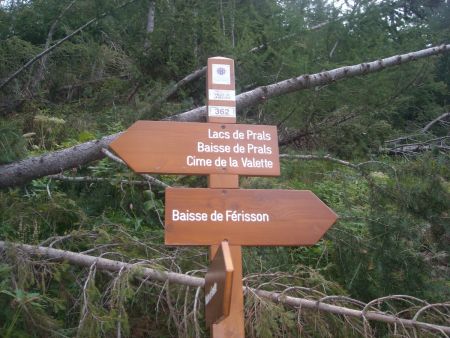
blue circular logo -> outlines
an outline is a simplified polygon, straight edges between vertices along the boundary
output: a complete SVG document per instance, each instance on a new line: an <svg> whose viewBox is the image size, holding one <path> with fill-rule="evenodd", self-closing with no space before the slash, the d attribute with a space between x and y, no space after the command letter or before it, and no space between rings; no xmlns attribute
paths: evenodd
<svg viewBox="0 0 450 338"><path fill-rule="evenodd" d="M216 72L220 75L224 75L226 73L226 69L222 67L218 67L220 68L217 68Z"/></svg>

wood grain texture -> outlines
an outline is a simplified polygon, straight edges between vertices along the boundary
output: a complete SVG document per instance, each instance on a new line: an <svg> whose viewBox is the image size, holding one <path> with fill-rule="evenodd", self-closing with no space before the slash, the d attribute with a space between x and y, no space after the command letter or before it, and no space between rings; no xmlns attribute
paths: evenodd
<svg viewBox="0 0 450 338"><path fill-rule="evenodd" d="M136 173L195 174L203 175L212 174L231 174L253 176L276 176L280 174L277 131L275 126L208 123L192 123L157 121L138 121L109 145L111 149L123 159Z"/></svg>
<svg viewBox="0 0 450 338"><path fill-rule="evenodd" d="M221 320L229 315L231 303L232 287L234 267L229 246L227 241L222 241L208 268L208 270L205 276L205 321L208 326L217 323Z"/></svg>
<svg viewBox="0 0 450 338"><path fill-rule="evenodd" d="M244 311L244 307L242 273L242 251L241 246L235 246L229 245L232 260L234 269L232 281L232 288L230 311L229 315L216 324L211 325L211 338L227 338L225 337L241 338L245 338ZM218 245L214 245L210 247L210 257L214 257L214 256L218 249Z"/></svg>
<svg viewBox="0 0 450 338"><path fill-rule="evenodd" d="M244 313L242 271L242 251L240 246L229 246L229 249L234 270L231 281L232 285L230 290L231 294L229 299L230 303L229 307L228 315L221 318L220 322L213 324L209 320L209 324L212 338L223 338L227 337L244 338L245 334L244 323ZM225 188L230 188L235 189L239 188L239 175L213 174L208 175L208 187L212 189ZM234 67L234 60L228 58L232 76L229 88L222 88L214 87L211 77L212 63L218 59L224 59L223 58L212 58L208 59L207 94L207 104L212 105L209 95L210 89L219 89L235 90ZM207 121L211 123L228 123L232 124L236 123L236 117L216 117L208 115ZM210 248L210 258L215 257L219 249L218 245L214 243ZM207 308L205 318L209 316ZM235 106L235 100L231 103ZM225 307L223 312L227 312Z"/></svg>
<svg viewBox="0 0 450 338"><path fill-rule="evenodd" d="M252 189L248 190L234 189L195 189L167 188L166 193L165 226L165 243L169 245L208 245L219 243L223 240L228 240L230 245L258 246L288 246L311 245L316 244L338 217L338 216L310 191ZM201 219L183 220L183 216L189 213ZM216 215L223 214L222 220Z"/></svg>
<svg viewBox="0 0 450 338"><path fill-rule="evenodd" d="M208 186L211 188L239 188L239 176L237 175L227 175L217 174L213 174L208 176Z"/></svg>

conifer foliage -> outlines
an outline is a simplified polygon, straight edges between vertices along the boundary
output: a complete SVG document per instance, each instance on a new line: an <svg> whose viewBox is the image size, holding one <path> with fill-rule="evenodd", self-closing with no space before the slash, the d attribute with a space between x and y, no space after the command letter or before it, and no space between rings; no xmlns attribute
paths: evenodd
<svg viewBox="0 0 450 338"><path fill-rule="evenodd" d="M0 204L0 337L201 337L210 335L205 327L202 282L208 262L206 248L164 247L164 186L205 187L206 177L163 175L156 177L134 174L106 149L109 142L138 119L201 120L204 116L206 59L218 55L235 59L239 123L277 125L279 135L282 176L274 179L242 177L239 185L244 188L310 189L341 216L322 241L312 247L286 248L245 248L244 263L246 334L250 337L379 337L392 336L425 337L449 335L450 299L449 285L450 211L450 5L448 1L372 1L336 2L320 0L210 0L206 1L156 0L13 0L0 2L0 183ZM22 249L17 244L45 247L133 264L133 269L106 270L100 263L83 265ZM364 316L369 310L398 315L403 319L438 325L439 329L395 325ZM161 273L172 272L181 279L150 278L145 267ZM327 309L327 304L360 311L354 317ZM310 300L317 301L317 310L302 308Z"/></svg>

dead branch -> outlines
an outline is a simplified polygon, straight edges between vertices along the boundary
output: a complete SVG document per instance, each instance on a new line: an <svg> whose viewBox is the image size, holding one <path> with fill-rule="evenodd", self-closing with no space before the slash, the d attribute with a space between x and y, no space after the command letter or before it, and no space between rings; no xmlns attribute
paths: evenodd
<svg viewBox="0 0 450 338"><path fill-rule="evenodd" d="M365 170L363 168L369 165L375 165L384 167L388 169L396 176L397 174L395 168L388 164L383 162L372 160L367 161L358 163L353 163L340 159L332 157L328 155L318 155L288 154L280 154L279 157L282 158L297 160L295 159L310 161L310 160L327 161L345 166L360 172L367 178L370 178L366 174Z"/></svg>
<svg viewBox="0 0 450 338"><path fill-rule="evenodd" d="M7 243L0 240L0 250L4 250L10 247L20 250L32 255L43 256L58 261L66 261L72 264L84 267L94 267L98 269L112 272L129 271L137 269L144 278L151 279L162 282L179 284L198 288L204 286L204 279L183 274L157 270L145 267L141 265L122 262L104 258L91 256L73 252L45 247L22 244ZM379 311L369 311L368 309L372 304L379 303L388 299L397 298L400 296L383 297L366 304L363 310L359 310L325 303L318 300L299 298L288 296L283 292L279 292L267 291L248 287L244 287L244 291L253 293L259 296L270 300L276 303L280 303L297 308L304 308L326 312L344 316L361 318L365 320L378 321L399 325L405 327L431 331L446 334L450 334L450 326L426 323L411 319L402 318ZM420 308L417 317L425 311L430 308L430 304L425 304L426 309ZM439 303L434 306L444 306L450 309L450 303ZM410 296L401 296L405 299Z"/></svg>
<svg viewBox="0 0 450 338"><path fill-rule="evenodd" d="M428 131L434 124L443 120L450 116L450 111L439 116L427 124L421 131L424 133Z"/></svg>
<svg viewBox="0 0 450 338"><path fill-rule="evenodd" d="M342 160L340 159L334 158L328 155L321 156L319 155L308 155L288 154L280 154L280 158L298 159L303 160L320 160L332 162L340 164L349 167L353 169L358 169L359 166L357 164L353 164L347 161Z"/></svg>
<svg viewBox="0 0 450 338"><path fill-rule="evenodd" d="M32 80L31 89L31 96L33 96L36 88L44 78L44 74L49 54L48 52L47 54L43 55L39 63L38 68L35 76ZM59 22L65 14L74 4L78 0L72 0L60 13L56 19L51 26L48 33L45 45L44 50L48 50L53 39L53 35L56 28Z"/></svg>
<svg viewBox="0 0 450 338"><path fill-rule="evenodd" d="M385 141L385 147L380 149L383 152L392 155L415 155L419 153L436 149L442 152L446 153L450 151L450 145L448 145L447 140L450 139L450 136L437 137L430 138L430 136L427 132L437 123L442 121L450 116L450 112L447 112L434 119L423 128L413 134L408 135Z"/></svg>
<svg viewBox="0 0 450 338"><path fill-rule="evenodd" d="M203 287L204 283L204 279L199 277L187 276L182 274L164 271L143 267L139 264L131 264L104 258L97 257L53 248L20 244L5 243L4 241L0 241L0 249L4 249L10 246L12 246L29 254L40 256L44 256L57 261L67 261L77 266L88 267L95 263L98 269L113 272L118 272L123 268L129 270L135 269L140 272L146 277L157 281L164 282L168 281L177 284L187 285L195 287Z"/></svg>
<svg viewBox="0 0 450 338"><path fill-rule="evenodd" d="M272 41L271 43L280 42L286 40L295 36L301 34L301 32L295 32L290 34L289 34ZM314 25L307 29L307 31L314 31L319 29L325 26L330 23L330 21L326 21L321 23ZM266 44L262 44L257 46L250 49L247 53L252 53L257 52L263 49L268 45ZM343 17L331 22L337 22L342 20L346 18L344 17Z"/></svg>
<svg viewBox="0 0 450 338"><path fill-rule="evenodd" d="M379 149L383 152L393 155L415 155L422 152L429 151L435 149L439 150L443 152L450 152L450 145L447 144L447 140L449 140L450 136L445 136L412 143L403 143L408 141L412 138L407 136L398 139L385 142L387 145L387 147ZM389 145L390 142L393 145Z"/></svg>
<svg viewBox="0 0 450 338"><path fill-rule="evenodd" d="M121 179L120 181L116 182L115 182L113 178L96 177L88 176L67 176L60 174L56 174L58 175L49 175L48 177L55 180L65 181L72 182L91 183L106 182L113 184L117 183L131 185L148 185L148 181L136 180L131 180Z"/></svg>
<svg viewBox="0 0 450 338"><path fill-rule="evenodd" d="M148 184L154 184L164 189L170 187L170 186L163 182L147 174L140 174L140 176L144 177L147 181ZM127 166L125 162L121 159L110 152L105 148L103 148L102 151L106 156L114 161L123 165Z"/></svg>
<svg viewBox="0 0 450 338"><path fill-rule="evenodd" d="M158 108L168 99L173 95L183 86L198 79L206 74L207 70L207 66L205 66L201 68L196 70L182 79L165 91L163 95L154 102L149 109L146 110L151 111L150 112ZM145 112L144 115L145 117Z"/></svg>
<svg viewBox="0 0 450 338"><path fill-rule="evenodd" d="M315 87L343 79L380 71L384 69L446 52L450 49L450 44L448 44L400 55L393 56L366 63L342 67L331 70L309 75L303 75L252 90L241 94L236 97L237 109L243 109L260 103L270 98L301 90ZM85 143L66 149L0 166L0 188L16 186L23 184L33 179L53 174L100 159L105 156L100 150L105 147L120 134L116 133L98 140ZM206 108L203 106L168 118L168 120L179 121L204 121L206 117Z"/></svg>
<svg viewBox="0 0 450 338"><path fill-rule="evenodd" d="M96 22L102 18L110 14L108 13L103 13L97 17L90 20L81 26L65 37L61 39L54 44L35 56L27 62L21 67L7 77L0 85L0 89L1 89L23 72L23 71L27 69L37 61L43 57L51 52L66 41L86 28L92 24ZM130 0L119 6L114 9L115 10L121 9L136 1L137 0Z"/></svg>
<svg viewBox="0 0 450 338"><path fill-rule="evenodd" d="M302 308L315 309L317 310L346 316L362 318L364 317L368 320L379 321L392 324L396 324L408 327L428 330L441 333L446 333L450 334L450 326L446 326L431 324L414 320L401 318L391 315L384 314L383 312L368 311L364 313L362 311L324 303L317 301L287 296L277 292L271 292L263 290L253 289L252 291L256 294L262 297L297 308L302 307Z"/></svg>

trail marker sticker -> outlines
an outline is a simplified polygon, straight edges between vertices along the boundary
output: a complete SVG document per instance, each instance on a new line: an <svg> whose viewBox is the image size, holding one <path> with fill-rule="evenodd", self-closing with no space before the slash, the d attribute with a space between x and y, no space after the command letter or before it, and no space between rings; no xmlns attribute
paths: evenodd
<svg viewBox="0 0 450 338"><path fill-rule="evenodd" d="M231 83L231 73L230 68L231 68L229 64L212 64L212 82L213 84L217 84L230 85Z"/></svg>
<svg viewBox="0 0 450 338"><path fill-rule="evenodd" d="M233 90L226 90L214 89L210 89L208 92L208 99L211 100L233 101L235 101L235 91Z"/></svg>
<svg viewBox="0 0 450 338"><path fill-rule="evenodd" d="M207 93L207 101L208 121L211 122L232 123L236 123L235 81L234 64L234 60L228 58L218 57L208 58Z"/></svg>

